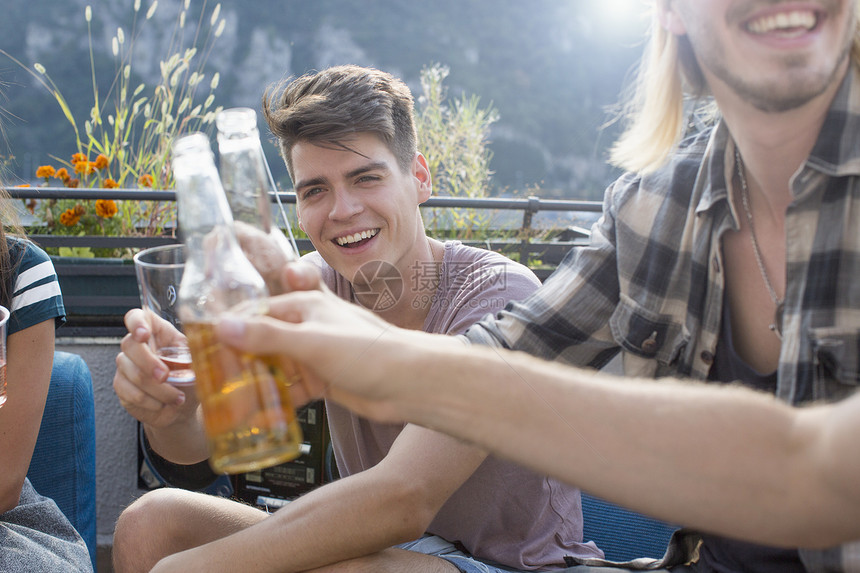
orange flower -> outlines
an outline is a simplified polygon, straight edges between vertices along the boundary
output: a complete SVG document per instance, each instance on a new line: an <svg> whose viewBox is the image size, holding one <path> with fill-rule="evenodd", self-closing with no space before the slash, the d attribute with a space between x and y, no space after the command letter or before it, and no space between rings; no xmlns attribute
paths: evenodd
<svg viewBox="0 0 860 573"><path fill-rule="evenodd" d="M56 171L55 176L54 174L55 178L59 179L65 182L66 181L71 178L70 177L68 170L64 167Z"/></svg>
<svg viewBox="0 0 860 573"><path fill-rule="evenodd" d="M36 199L29 199L26 203L26 207L28 211L32 214L35 214L35 209L37 205L37 203Z"/></svg>
<svg viewBox="0 0 860 573"><path fill-rule="evenodd" d="M16 187L21 188L28 188L32 186L29 184L21 184L16 186Z"/></svg>
<svg viewBox="0 0 860 573"><path fill-rule="evenodd" d="M74 214L78 216L81 216L86 213L86 211L83 205L79 203L74 206L73 210Z"/></svg>
<svg viewBox="0 0 860 573"><path fill-rule="evenodd" d="M153 175L145 174L139 177L138 182L142 187L146 187L151 188L154 184L154 180L152 176Z"/></svg>
<svg viewBox="0 0 860 573"><path fill-rule="evenodd" d="M36 177L43 178L47 179L55 175L55 168L50 165L42 165L37 168L36 173Z"/></svg>
<svg viewBox="0 0 860 573"><path fill-rule="evenodd" d="M74 164L74 168L75 172L82 175L86 175L91 174L94 170L94 162L84 161L79 161Z"/></svg>
<svg viewBox="0 0 860 573"><path fill-rule="evenodd" d="M64 181L66 187L71 188L76 188L80 185L80 180L77 178L69 178L65 180Z"/></svg>
<svg viewBox="0 0 860 573"><path fill-rule="evenodd" d="M94 162L94 167L99 170L102 170L108 167L109 163L109 159L103 154L99 154Z"/></svg>
<svg viewBox="0 0 860 573"><path fill-rule="evenodd" d="M117 206L114 200L106 199L108 200L100 199L102 200L97 200L95 206L96 210L96 214L100 217L107 219L113 217L117 212Z"/></svg>
<svg viewBox="0 0 860 573"><path fill-rule="evenodd" d="M71 158L71 162L73 165L78 163L81 162L87 161L87 158L85 154L81 153L74 153Z"/></svg>
<svg viewBox="0 0 860 573"><path fill-rule="evenodd" d="M118 183L114 180L110 178L106 178L103 183L103 187L107 189L111 189L119 187Z"/></svg>
<svg viewBox="0 0 860 573"><path fill-rule="evenodd" d="M78 223L80 219L80 215L75 213L72 209L68 209L60 215L60 223L68 227L73 226Z"/></svg>

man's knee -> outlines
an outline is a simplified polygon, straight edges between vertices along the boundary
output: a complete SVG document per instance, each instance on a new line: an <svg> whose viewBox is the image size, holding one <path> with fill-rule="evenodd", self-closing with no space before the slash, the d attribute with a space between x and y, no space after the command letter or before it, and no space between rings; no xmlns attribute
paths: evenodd
<svg viewBox="0 0 860 573"><path fill-rule="evenodd" d="M221 497L174 488L163 488L146 493L124 510L118 520L114 536L113 552L115 569L120 572L148 571L163 557L219 539L250 526L266 518L268 514L255 508Z"/></svg>
<svg viewBox="0 0 860 573"><path fill-rule="evenodd" d="M182 509L194 504L188 498L190 493L184 490L169 488L163 488L146 493L131 504L122 512L117 522L116 534L124 535L127 531L133 534L137 532L155 533L163 531L167 532L171 527L180 525L174 516L186 514Z"/></svg>
<svg viewBox="0 0 860 573"><path fill-rule="evenodd" d="M180 516L189 514L182 510L187 508L194 502L186 498L191 496L190 492L171 488L163 488L146 493L127 507L118 518L114 534L112 551L115 570L121 573L140 571L148 571L160 559L179 550L182 544L182 532L186 529Z"/></svg>

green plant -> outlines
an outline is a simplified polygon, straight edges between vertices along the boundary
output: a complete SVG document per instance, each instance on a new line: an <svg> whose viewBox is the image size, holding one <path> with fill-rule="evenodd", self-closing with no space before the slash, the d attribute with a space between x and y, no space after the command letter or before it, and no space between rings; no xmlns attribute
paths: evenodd
<svg viewBox="0 0 860 573"><path fill-rule="evenodd" d="M53 96L75 133L77 150L69 160L52 157L61 167L50 164L40 166L36 175L48 186L54 178L67 187L122 188L134 186L168 190L173 184L169 165L170 145L177 135L194 131L211 131L215 116L221 108L213 106L219 79L217 72L206 82L205 65L213 44L223 31L225 23L218 3L209 13L207 26L205 0L193 34L186 34L185 25L191 0L185 0L173 29L164 59L160 62L160 80L152 88L143 83L134 84L133 66L136 43L141 33L142 23L151 20L159 4L154 0L141 21L140 16L141 0L135 0L130 37L119 27L111 43L116 68L110 86L104 97L100 94L93 48L91 6L85 8L92 81L93 104L87 119L82 123L76 118L61 91L41 64L35 63L32 70L0 48L0 52L28 71ZM56 200L28 201L27 206L51 234L140 235L149 236L163 233L175 226L175 204L158 201L114 201L107 199L82 201ZM109 256L126 256L131 253L114 250L95 254ZM204 95L199 93L201 86L209 84ZM189 35L193 38L187 47L185 38Z"/></svg>
<svg viewBox="0 0 860 573"><path fill-rule="evenodd" d="M422 94L419 98L416 113L416 127L418 134L419 148L425 155L437 195L476 198L487 196L492 173L489 167L492 154L488 146L489 127L500 118L491 103L487 108L480 107L480 97L464 95L450 102L443 83L451 70L439 64L434 64L421 70ZM454 234L458 238L471 238L476 231L490 225L490 215L474 209L428 209L431 218L424 225L437 235Z"/></svg>

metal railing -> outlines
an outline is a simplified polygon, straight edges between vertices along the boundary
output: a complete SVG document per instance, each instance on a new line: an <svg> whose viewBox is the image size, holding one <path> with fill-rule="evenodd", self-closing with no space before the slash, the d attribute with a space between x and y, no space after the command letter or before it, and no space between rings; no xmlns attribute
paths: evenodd
<svg viewBox="0 0 860 573"><path fill-rule="evenodd" d="M52 257L63 291L69 322L62 330L61 336L121 336L124 332L122 317L126 310L140 305L131 260L78 259L63 257ZM513 238L494 238L464 242L518 257L525 264L539 260L545 265L534 269L542 281L570 249L587 242L587 231L563 232L561 238L551 241L534 241L535 217L540 212L601 212L601 203L591 201L546 200L536 197L518 198L482 198L432 197L421 207L445 209L469 209L523 212L518 228L506 230L506 235ZM14 199L69 199L84 200L107 199L131 201L176 201L176 192L133 189L80 189L41 187L6 187L6 191ZM43 234L32 228L30 238L44 248L73 247L140 249L179 242L176 236L79 236ZM282 204L296 204L296 195L290 192L279 192L278 196L271 194L273 204L278 198ZM314 248L307 239L297 239L297 246L302 254Z"/></svg>
<svg viewBox="0 0 860 573"><path fill-rule="evenodd" d="M489 248L517 254L525 265L534 257L540 257L556 251L551 245L537 244L532 241L534 217L541 212L601 212L602 204L596 201L548 200L533 196L526 198L472 198L433 196L421 206L426 209L435 208L522 211L522 221L517 233L518 239L501 241L479 241ZM171 190L107 189L49 187L6 187L7 194L16 199L73 199L84 200L103 199L141 201L176 201L176 192ZM43 234L35 233L30 237L43 247L143 248L176 242L176 237L160 237L128 236L124 237L87 235L79 236ZM295 204L297 195L291 192L270 193L272 203ZM313 248L309 241L305 239L297 241L300 252L307 252ZM568 244L556 245L569 248Z"/></svg>

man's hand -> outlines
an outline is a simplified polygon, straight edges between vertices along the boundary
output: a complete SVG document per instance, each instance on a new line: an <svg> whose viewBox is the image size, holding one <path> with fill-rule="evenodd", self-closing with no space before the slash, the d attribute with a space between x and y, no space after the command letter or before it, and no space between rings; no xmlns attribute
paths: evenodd
<svg viewBox="0 0 860 573"><path fill-rule="evenodd" d="M296 406L321 397L330 397L361 413L374 409L376 419L383 418L393 422L393 413L377 407L376 400L384 401L388 388L387 384L376 385L381 380L392 379L391 370L398 371L393 358L401 356L406 345L400 341L421 334L397 328L361 307L344 301L327 291L307 290L290 293L270 299L269 317L224 317L218 325L218 336L225 343L250 352L277 357L300 365L303 377L302 384L296 384L290 390ZM299 268L290 279L306 286L313 283L313 273L306 274L299 265L291 265Z"/></svg>
<svg viewBox="0 0 860 573"><path fill-rule="evenodd" d="M139 309L132 309L125 315L125 324L129 332L121 341L121 351L116 358L117 368L113 383L114 390L122 406L135 418L144 423L157 427L168 426L184 415L190 415L196 407L196 397L192 391L186 393L167 383L168 368L156 354L151 345L170 346L180 343L185 344L185 337L173 325L150 312Z"/></svg>
<svg viewBox="0 0 860 573"><path fill-rule="evenodd" d="M246 256L262 276L271 295L281 294L289 290L288 286L281 282L283 272L290 262L295 260L292 248L279 230L275 230L270 234L266 234L261 230L237 220L234 224L235 233Z"/></svg>
<svg viewBox="0 0 860 573"><path fill-rule="evenodd" d="M366 337L371 341L393 326L369 312L330 293L316 290L302 290L270 299L269 316L235 322L226 319L219 326L219 337L222 330L227 333L226 342L244 349L255 348L258 353L278 356L282 359L301 363L303 372L303 383L290 388L294 404L298 406L311 400L328 396L331 380L348 375L349 365L362 360L361 349L366 345L359 341ZM285 279L298 286L310 286L314 284L314 267L297 268ZM354 338L337 348L328 345L330 336L346 335L354 331ZM334 353L338 355L338 360L331 360Z"/></svg>

